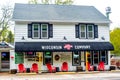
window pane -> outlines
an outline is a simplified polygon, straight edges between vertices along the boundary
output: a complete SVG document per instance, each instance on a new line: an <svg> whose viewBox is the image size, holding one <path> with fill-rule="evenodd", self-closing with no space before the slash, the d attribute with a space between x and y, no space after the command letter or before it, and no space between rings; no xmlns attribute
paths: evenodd
<svg viewBox="0 0 120 80"><path fill-rule="evenodd" d="M41 33L42 38L47 38L48 36L48 25L46 24L42 24L41 27L42 25L41 30L42 30Z"/></svg>
<svg viewBox="0 0 120 80"><path fill-rule="evenodd" d="M88 31L93 31L92 26L93 25L89 25L88 27Z"/></svg>
<svg viewBox="0 0 120 80"><path fill-rule="evenodd" d="M34 37L38 37L38 32L34 32Z"/></svg>
<svg viewBox="0 0 120 80"><path fill-rule="evenodd" d="M84 33L85 29L85 25L81 25L81 31L83 31Z"/></svg>
<svg viewBox="0 0 120 80"><path fill-rule="evenodd" d="M100 59L100 60L104 62L105 63L107 63L107 55L106 51L101 51L100 56L101 54Z"/></svg>
<svg viewBox="0 0 120 80"><path fill-rule="evenodd" d="M73 65L79 65L80 61L79 62L80 58L79 53L77 52L73 52Z"/></svg>
<svg viewBox="0 0 120 80"><path fill-rule="evenodd" d="M94 38L94 32L93 25L87 25L87 34L88 38Z"/></svg>
<svg viewBox="0 0 120 80"><path fill-rule="evenodd" d="M81 32L81 38L85 38L85 32Z"/></svg>
<svg viewBox="0 0 120 80"><path fill-rule="evenodd" d="M89 38L92 38L93 37L93 33L91 32L89 32Z"/></svg>
<svg viewBox="0 0 120 80"><path fill-rule="evenodd" d="M47 32L42 32L42 37L47 37Z"/></svg>
<svg viewBox="0 0 120 80"><path fill-rule="evenodd" d="M86 25L80 25L80 38L85 38L86 36Z"/></svg>
<svg viewBox="0 0 120 80"><path fill-rule="evenodd" d="M39 24L33 24L33 38L39 38Z"/></svg>
<svg viewBox="0 0 120 80"><path fill-rule="evenodd" d="M84 51L81 51L81 61L85 61L84 56L85 58L84 54Z"/></svg>
<svg viewBox="0 0 120 80"><path fill-rule="evenodd" d="M45 52L44 55L44 65L48 63L52 63L52 53L50 52Z"/></svg>
<svg viewBox="0 0 120 80"><path fill-rule="evenodd" d="M34 26L34 30L38 30L39 24L33 24Z"/></svg>
<svg viewBox="0 0 120 80"><path fill-rule="evenodd" d="M98 64L99 62L99 52L98 51L94 51L93 56L94 60L94 64Z"/></svg>

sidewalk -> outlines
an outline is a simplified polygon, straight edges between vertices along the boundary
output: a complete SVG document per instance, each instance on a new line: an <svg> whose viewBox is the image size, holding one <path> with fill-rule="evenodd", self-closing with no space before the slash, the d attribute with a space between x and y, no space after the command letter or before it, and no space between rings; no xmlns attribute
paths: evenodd
<svg viewBox="0 0 120 80"><path fill-rule="evenodd" d="M64 72L50 73L45 73L31 74L27 73L29 74L25 73L27 74L9 74L9 72L4 72L0 73L0 80L84 80L84 78L91 78L99 76L99 77L102 76L106 76L104 77L108 76L112 76L110 75L114 73L113 72L120 72L120 71L92 71L90 72ZM118 75L120 74L116 73L115 74L119 74L114 76L120 76Z"/></svg>

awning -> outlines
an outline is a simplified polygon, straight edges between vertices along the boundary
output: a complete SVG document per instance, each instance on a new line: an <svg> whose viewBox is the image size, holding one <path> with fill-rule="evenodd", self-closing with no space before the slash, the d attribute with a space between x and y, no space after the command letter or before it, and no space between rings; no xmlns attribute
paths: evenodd
<svg viewBox="0 0 120 80"><path fill-rule="evenodd" d="M114 49L113 45L109 42L16 42L15 45L15 51L18 52L25 52L32 51L30 52L34 51L32 52L48 51L62 51L60 52L65 51L85 51L100 50L114 50Z"/></svg>

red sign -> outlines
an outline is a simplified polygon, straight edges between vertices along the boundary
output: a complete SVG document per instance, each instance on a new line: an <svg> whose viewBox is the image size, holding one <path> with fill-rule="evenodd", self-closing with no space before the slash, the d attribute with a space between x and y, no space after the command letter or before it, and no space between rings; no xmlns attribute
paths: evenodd
<svg viewBox="0 0 120 80"><path fill-rule="evenodd" d="M65 44L64 47L65 49L70 50L73 46L69 44Z"/></svg>

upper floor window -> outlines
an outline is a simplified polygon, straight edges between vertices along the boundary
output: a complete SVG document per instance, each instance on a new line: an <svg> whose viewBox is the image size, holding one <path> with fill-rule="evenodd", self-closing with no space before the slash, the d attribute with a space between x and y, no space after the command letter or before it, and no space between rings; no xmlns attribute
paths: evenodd
<svg viewBox="0 0 120 80"><path fill-rule="evenodd" d="M48 24L41 24L41 38L48 38Z"/></svg>
<svg viewBox="0 0 120 80"><path fill-rule="evenodd" d="M76 38L87 39L91 39L98 38L98 26L93 24L78 24L77 26L76 24L75 31L76 35L75 33L76 37Z"/></svg>
<svg viewBox="0 0 120 80"><path fill-rule="evenodd" d="M53 25L52 24L44 23L30 23L32 24L28 24L28 38L39 39L46 39L54 37L53 36Z"/></svg>
<svg viewBox="0 0 120 80"><path fill-rule="evenodd" d="M32 32L33 38L39 38L39 30L40 32L39 28L40 28L39 24L33 24L32 26L33 30L33 34Z"/></svg>
<svg viewBox="0 0 120 80"><path fill-rule="evenodd" d="M82 24L84 25L80 25L80 35L79 33L80 37L81 38L86 38L86 25Z"/></svg>
<svg viewBox="0 0 120 80"><path fill-rule="evenodd" d="M89 39L93 39L94 37L94 29L93 25L87 25L87 36Z"/></svg>

